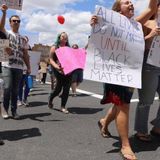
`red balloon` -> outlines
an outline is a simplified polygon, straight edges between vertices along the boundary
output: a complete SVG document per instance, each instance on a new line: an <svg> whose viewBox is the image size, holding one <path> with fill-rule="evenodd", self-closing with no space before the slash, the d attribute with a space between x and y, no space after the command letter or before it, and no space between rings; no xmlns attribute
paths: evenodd
<svg viewBox="0 0 160 160"><path fill-rule="evenodd" d="M57 19L60 24L64 24L65 20L66 19L62 16L58 16Z"/></svg>

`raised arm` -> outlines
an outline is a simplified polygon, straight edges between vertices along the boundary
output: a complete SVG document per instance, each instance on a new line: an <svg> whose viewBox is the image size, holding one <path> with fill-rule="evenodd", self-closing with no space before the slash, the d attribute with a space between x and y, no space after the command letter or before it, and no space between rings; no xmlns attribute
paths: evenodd
<svg viewBox="0 0 160 160"><path fill-rule="evenodd" d="M2 15L1 19L0 20L0 30L3 32L5 32L5 24L6 16L6 12L8 8L4 3L1 7Z"/></svg>
<svg viewBox="0 0 160 160"><path fill-rule="evenodd" d="M147 9L145 10L137 17L135 19L142 24L146 23L146 21L150 19L151 16L155 13L157 6L157 5L159 1L160 0L150 0L149 4Z"/></svg>

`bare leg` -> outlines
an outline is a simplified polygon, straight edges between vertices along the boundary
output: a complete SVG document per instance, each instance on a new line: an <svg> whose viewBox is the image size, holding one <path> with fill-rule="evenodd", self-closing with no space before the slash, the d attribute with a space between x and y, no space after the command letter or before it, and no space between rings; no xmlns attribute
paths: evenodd
<svg viewBox="0 0 160 160"><path fill-rule="evenodd" d="M110 108L107 112L104 118L101 119L100 122L101 123L103 127L102 126L102 131L105 131L103 132L108 131L108 125L114 120L115 120L116 115L117 111L116 113L116 107L114 106Z"/></svg>
<svg viewBox="0 0 160 160"><path fill-rule="evenodd" d="M126 145L127 147L131 145L129 145L128 135L129 127L128 128L129 124L129 106L127 105L123 106L125 105L121 106L117 106L117 112L115 120L117 128L117 130L122 141L122 149L124 146L124 149Z"/></svg>
<svg viewBox="0 0 160 160"><path fill-rule="evenodd" d="M127 158L132 159L136 159L136 158L132 150L130 145L128 136L129 128L129 104L124 104L122 105L116 106L117 110L116 108L117 113L115 119L117 130L119 134L121 141L122 145L121 149L121 153Z"/></svg>
<svg viewBox="0 0 160 160"><path fill-rule="evenodd" d="M76 94L77 82L72 82L71 86L72 90L72 93L75 94Z"/></svg>

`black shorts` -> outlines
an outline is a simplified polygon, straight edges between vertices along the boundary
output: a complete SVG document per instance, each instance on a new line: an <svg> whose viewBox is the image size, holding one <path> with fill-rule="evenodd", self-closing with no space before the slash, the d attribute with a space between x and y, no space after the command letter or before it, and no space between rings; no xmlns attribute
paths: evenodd
<svg viewBox="0 0 160 160"><path fill-rule="evenodd" d="M76 82L81 83L83 80L83 70L81 69L77 69L73 71L72 74L72 82Z"/></svg>
<svg viewBox="0 0 160 160"><path fill-rule="evenodd" d="M124 103L129 104L131 100L134 90L134 88L123 86L116 85L112 84L107 84L107 83L103 86L106 88L104 88L105 90L106 98L110 96L110 95L115 96L117 96L122 103Z"/></svg>

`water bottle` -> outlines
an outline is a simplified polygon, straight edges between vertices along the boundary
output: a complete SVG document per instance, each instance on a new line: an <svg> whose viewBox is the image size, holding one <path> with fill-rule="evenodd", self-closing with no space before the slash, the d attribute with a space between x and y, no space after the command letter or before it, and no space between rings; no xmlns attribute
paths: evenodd
<svg viewBox="0 0 160 160"><path fill-rule="evenodd" d="M28 87L31 89L33 86L33 80L31 75L28 75L27 79L28 81Z"/></svg>

